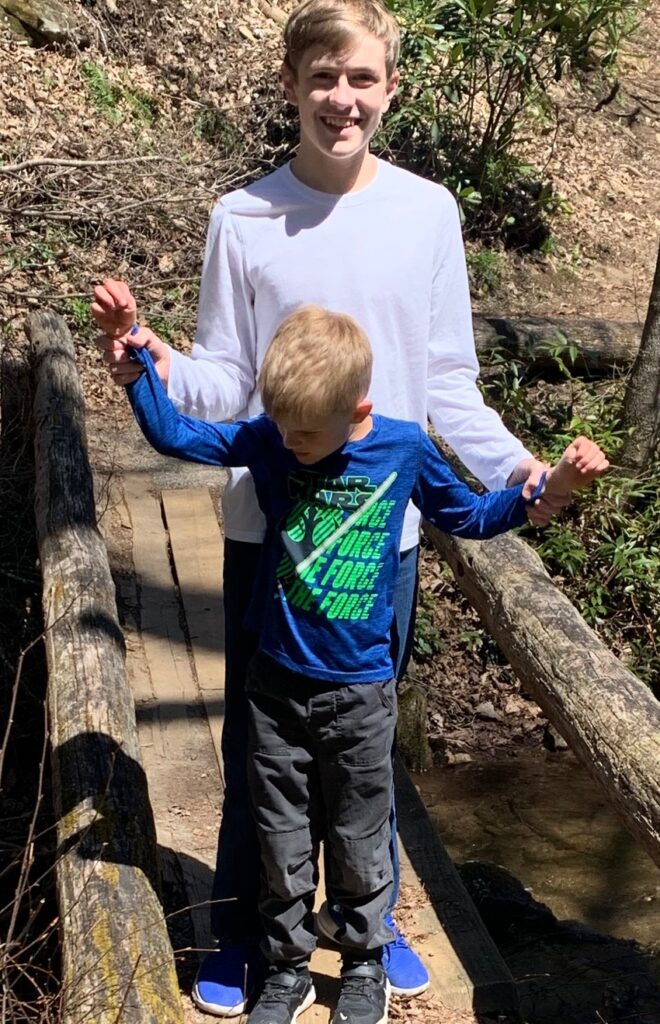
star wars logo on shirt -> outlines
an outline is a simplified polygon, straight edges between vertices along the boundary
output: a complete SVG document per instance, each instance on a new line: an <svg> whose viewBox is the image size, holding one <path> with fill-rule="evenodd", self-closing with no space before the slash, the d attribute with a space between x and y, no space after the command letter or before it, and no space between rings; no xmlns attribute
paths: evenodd
<svg viewBox="0 0 660 1024"><path fill-rule="evenodd" d="M378 581L383 569L383 557L390 535L387 525L396 502L384 497L398 475L394 471L378 486L364 476L325 478L312 473L300 472L289 476L289 491L295 502L280 531L284 552L277 569L278 594L293 608L314 612L327 618L356 621L369 619L378 594Z"/></svg>

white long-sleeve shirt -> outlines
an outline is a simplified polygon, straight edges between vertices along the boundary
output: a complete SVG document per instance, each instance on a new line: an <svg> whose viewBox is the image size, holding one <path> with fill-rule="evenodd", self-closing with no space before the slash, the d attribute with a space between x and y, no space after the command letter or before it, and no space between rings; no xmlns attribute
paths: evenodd
<svg viewBox="0 0 660 1024"><path fill-rule="evenodd" d="M167 394L181 412L208 420L226 420L262 411L255 381L265 353L280 322L302 304L312 303L352 315L366 331L374 351L374 371L369 395L378 413L418 422L426 430L427 418L473 474L490 488L503 487L515 466L530 454L485 404L476 384L478 368L474 345L465 258L456 203L445 188L379 160L376 177L361 191L337 196L313 190L298 181L288 165L219 201L211 215L201 285L197 335L191 359L173 351ZM230 539L257 542L263 537L263 522L247 471L234 470L224 496L225 532ZM401 543L404 550L418 543L419 514L410 507Z"/></svg>

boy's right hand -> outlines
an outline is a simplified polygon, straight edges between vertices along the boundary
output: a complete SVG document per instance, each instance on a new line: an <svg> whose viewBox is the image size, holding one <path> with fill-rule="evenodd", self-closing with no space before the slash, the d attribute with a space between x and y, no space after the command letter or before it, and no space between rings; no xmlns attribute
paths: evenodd
<svg viewBox="0 0 660 1024"><path fill-rule="evenodd" d="M96 344L114 382L120 386L125 386L135 381L142 372L142 367L131 359L126 346L132 344L136 347L147 347L153 359L156 370L163 384L167 387L170 365L170 348L147 328L137 327L137 305L127 283L110 278L94 288L94 301L91 307L91 312L104 333L98 337ZM138 332L131 337L130 331L135 328Z"/></svg>
<svg viewBox="0 0 660 1024"><path fill-rule="evenodd" d="M148 328L134 325L132 331L120 338L114 338L102 334L97 340L97 347L103 352L103 357L113 381L118 385L125 386L135 381L143 371L143 367L131 357L129 347L146 348L152 357L156 371L164 386L167 387L170 364L170 349Z"/></svg>

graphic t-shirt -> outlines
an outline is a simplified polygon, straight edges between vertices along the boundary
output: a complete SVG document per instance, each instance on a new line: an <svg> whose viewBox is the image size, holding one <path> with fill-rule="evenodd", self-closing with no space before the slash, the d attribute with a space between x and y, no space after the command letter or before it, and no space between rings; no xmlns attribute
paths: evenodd
<svg viewBox="0 0 660 1024"><path fill-rule="evenodd" d="M266 536L248 624L260 635L260 650L292 670L320 680L348 683L380 681L391 677L390 634L394 585L399 564L399 544L407 504L410 498L430 522L447 532L463 537L488 538L526 522L526 503L520 486L478 495L457 477L418 424L374 415L372 429L366 437L346 444L313 466L303 466L284 445L276 425L265 415L233 424L210 424L179 414L166 395L147 352L137 354L147 371L127 389L135 415L147 439L161 453L209 464L250 467L258 500L266 520Z"/></svg>

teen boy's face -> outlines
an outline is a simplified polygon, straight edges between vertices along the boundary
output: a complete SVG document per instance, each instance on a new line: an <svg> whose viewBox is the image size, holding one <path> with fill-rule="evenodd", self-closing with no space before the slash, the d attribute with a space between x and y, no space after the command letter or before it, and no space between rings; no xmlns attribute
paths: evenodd
<svg viewBox="0 0 660 1024"><path fill-rule="evenodd" d="M298 108L301 128L301 151L313 148L322 156L342 159L361 158L378 126L382 115L388 108L398 83L398 71L388 78L385 61L385 44L374 36L366 33L349 53L338 55L327 54L319 47L313 47L304 54L295 72L285 65L281 74L288 100Z"/></svg>
<svg viewBox="0 0 660 1024"><path fill-rule="evenodd" d="M312 465L336 451L344 445L351 435L353 424L351 419L344 414L333 414L310 422L300 423L287 419L279 419L275 422L281 434L284 447L292 452L298 461L304 465Z"/></svg>

